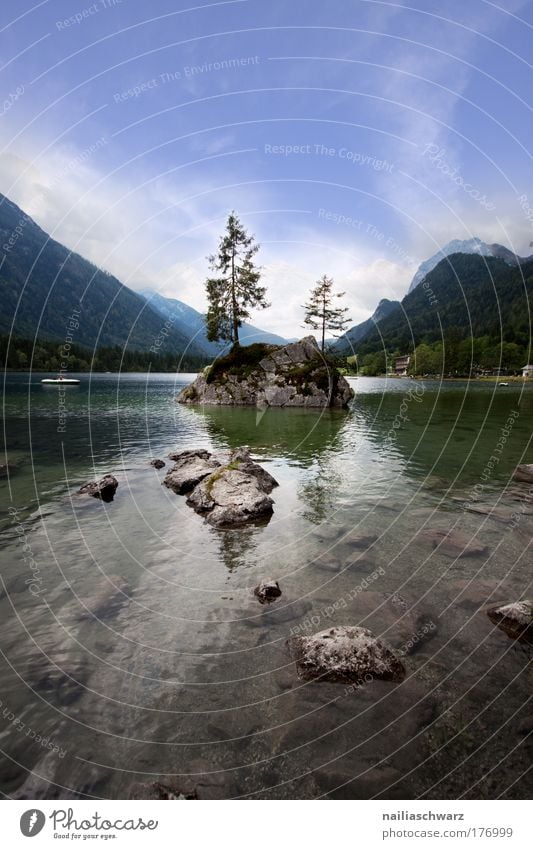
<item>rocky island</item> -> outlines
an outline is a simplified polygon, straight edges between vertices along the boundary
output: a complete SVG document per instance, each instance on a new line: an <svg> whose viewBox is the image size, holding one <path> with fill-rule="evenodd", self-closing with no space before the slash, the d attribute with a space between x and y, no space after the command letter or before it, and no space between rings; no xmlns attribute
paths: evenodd
<svg viewBox="0 0 533 849"><path fill-rule="evenodd" d="M192 404L229 405L273 407L345 408L354 395L354 391L338 370L333 359L321 352L314 336L309 336L298 341L282 346L259 344L233 348L229 354L220 358L202 372L191 385L182 390L177 399L179 403Z"/></svg>

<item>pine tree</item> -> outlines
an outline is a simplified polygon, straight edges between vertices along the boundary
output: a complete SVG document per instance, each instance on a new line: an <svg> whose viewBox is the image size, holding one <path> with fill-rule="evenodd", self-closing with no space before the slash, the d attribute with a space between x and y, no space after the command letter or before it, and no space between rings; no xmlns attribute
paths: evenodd
<svg viewBox="0 0 533 849"><path fill-rule="evenodd" d="M207 279L206 284L208 303L208 309L206 318L207 338L211 341L225 340L232 342L234 346L239 346L239 330L244 320L249 318L249 308L266 308L271 305L266 301L266 288L259 285L261 270L254 266L253 259L259 248L253 236L249 236L233 211L228 217L225 234L221 237L218 252L208 258L212 271L220 272L220 276Z"/></svg>
<svg viewBox="0 0 533 849"><path fill-rule="evenodd" d="M333 293L333 280L324 275L317 283L311 294L309 302L304 305L305 315L304 322L315 330L321 329L321 349L324 353L326 330L332 331L334 336L339 336L346 330L351 321L347 316L348 308L342 307L336 308L332 306L334 298L342 298L346 293Z"/></svg>

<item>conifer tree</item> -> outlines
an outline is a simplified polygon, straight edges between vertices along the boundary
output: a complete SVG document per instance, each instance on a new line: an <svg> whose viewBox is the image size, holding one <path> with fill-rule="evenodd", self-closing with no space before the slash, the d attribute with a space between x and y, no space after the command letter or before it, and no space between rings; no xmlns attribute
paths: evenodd
<svg viewBox="0 0 533 849"><path fill-rule="evenodd" d="M334 299L343 297L346 293L333 293L333 280L324 275L317 283L310 296L310 300L303 307L305 311L305 324L310 326L315 330L319 329L321 333L321 349L324 353L326 330L331 331L334 336L339 336L346 330L351 321L347 316L348 308L344 307L333 307Z"/></svg>
<svg viewBox="0 0 533 849"><path fill-rule="evenodd" d="M250 317L249 308L264 309L271 305L266 300L266 288L260 285L261 270L254 265L254 256L260 248L253 237L248 234L233 211L228 217L225 234L221 237L217 253L209 257L210 268L219 275L208 278L206 282L208 309L206 318L207 338L211 341L231 341L235 347L239 345L239 329L244 321Z"/></svg>

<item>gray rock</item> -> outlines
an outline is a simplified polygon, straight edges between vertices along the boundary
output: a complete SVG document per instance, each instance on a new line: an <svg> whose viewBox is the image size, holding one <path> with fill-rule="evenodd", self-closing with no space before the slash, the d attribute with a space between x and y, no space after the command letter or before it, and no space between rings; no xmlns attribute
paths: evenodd
<svg viewBox="0 0 533 849"><path fill-rule="evenodd" d="M277 581L271 579L261 581L259 585L254 588L254 594L258 599L261 604L269 604L271 603L282 594L281 590Z"/></svg>
<svg viewBox="0 0 533 849"><path fill-rule="evenodd" d="M246 447L241 447L226 455L214 456L204 450L183 452L171 456L176 460L176 464L167 474L164 480L164 484L179 494L189 493L187 502L212 525L220 528L241 525L270 516L273 511L273 499L268 495L278 483L265 469L253 461Z"/></svg>
<svg viewBox="0 0 533 849"><path fill-rule="evenodd" d="M287 641L289 652L295 661L299 676L304 680L315 680L361 684L368 683L372 680L402 681L406 673L405 667L400 659L388 645L377 638L368 629L354 626L337 626L317 633L310 637L292 636Z"/></svg>
<svg viewBox="0 0 533 849"><path fill-rule="evenodd" d="M346 407L354 394L347 381L338 372L335 366L329 363L320 351L314 337L310 336L282 347L265 346L267 354L256 366L245 368L239 373L234 373L235 361L225 371L224 366L216 363L211 367L214 371L206 370L188 387L181 392L177 400L181 404L249 405L263 407Z"/></svg>
<svg viewBox="0 0 533 849"><path fill-rule="evenodd" d="M227 467L222 469L219 475L215 473L204 480L196 487L187 499L187 503L194 507L197 512L205 515L206 520L215 527L225 527L237 525L256 520L269 515L273 512L273 499L268 496L260 486L257 478L238 469L231 469Z"/></svg>
<svg viewBox="0 0 533 849"><path fill-rule="evenodd" d="M152 459L149 464L158 470L164 468L166 464L163 460L159 459Z"/></svg>
<svg viewBox="0 0 533 849"><path fill-rule="evenodd" d="M87 494L93 497L100 499L105 502L111 502L113 499L117 488L119 484L116 478L110 474L106 474L103 478L98 481L87 483L78 490L79 494Z"/></svg>
<svg viewBox="0 0 533 849"><path fill-rule="evenodd" d="M169 455L170 459L175 460L175 465L166 475L163 484L178 494L185 494L191 491L205 478L221 467L221 463L204 450L186 451L176 454Z"/></svg>
<svg viewBox="0 0 533 849"><path fill-rule="evenodd" d="M205 477L195 488L186 501L199 513L204 514L208 522L215 527L226 527L238 525L270 516L273 510L273 500L268 495L277 484L273 477L251 459L247 448L238 448L230 455L229 462L224 466L217 462L218 469L210 475Z"/></svg>
<svg viewBox="0 0 533 849"><path fill-rule="evenodd" d="M533 600L524 600L491 608L486 612L492 622L512 639L513 639L533 645Z"/></svg>

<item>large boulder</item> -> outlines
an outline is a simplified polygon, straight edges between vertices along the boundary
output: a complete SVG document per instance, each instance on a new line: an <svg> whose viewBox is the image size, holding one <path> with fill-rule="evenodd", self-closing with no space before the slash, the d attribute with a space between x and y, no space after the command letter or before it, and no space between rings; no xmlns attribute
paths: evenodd
<svg viewBox="0 0 533 849"><path fill-rule="evenodd" d="M253 461L247 448L238 448L226 456L222 455L214 456L205 450L187 451L169 456L177 462L167 474L163 483L179 494L188 494L187 502L213 526L221 528L245 524L270 516L273 511L273 499L268 496L273 488L279 484L265 469Z"/></svg>
<svg viewBox="0 0 533 849"><path fill-rule="evenodd" d="M339 373L334 362L321 352L314 337L310 336L299 341L280 347L258 344L237 349L216 361L181 392L177 399L180 404L247 405L263 407L346 407L354 394L347 381Z"/></svg>
<svg viewBox="0 0 533 849"><path fill-rule="evenodd" d="M246 459L241 459L243 452L235 452L228 464L219 468L200 482L190 494L187 501L199 513L205 515L206 520L215 527L228 527L243 524L269 516L273 511L273 499L268 496L277 483L266 471L252 461L248 454Z"/></svg>
<svg viewBox="0 0 533 849"><path fill-rule="evenodd" d="M493 623L511 638L526 643L533 644L533 600L524 600L491 608L487 610L487 614Z"/></svg>
<svg viewBox="0 0 533 849"><path fill-rule="evenodd" d="M392 648L378 638L368 629L355 626L337 626L325 630L308 637L292 636L287 641L289 652L296 663L298 674L304 680L318 679L324 681L363 684L373 680L402 681L406 673L404 665Z"/></svg>

